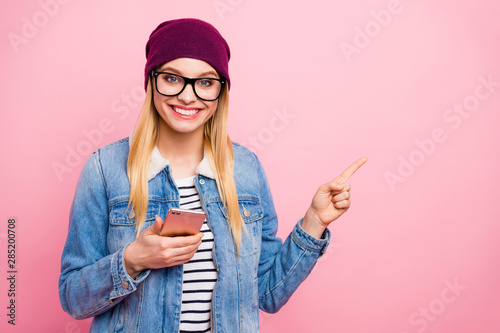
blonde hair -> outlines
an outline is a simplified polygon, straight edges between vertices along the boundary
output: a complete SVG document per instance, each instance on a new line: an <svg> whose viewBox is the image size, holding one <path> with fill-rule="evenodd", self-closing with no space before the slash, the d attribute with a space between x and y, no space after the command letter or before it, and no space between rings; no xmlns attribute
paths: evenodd
<svg viewBox="0 0 500 333"><path fill-rule="evenodd" d="M227 213L227 218L238 254L242 236L242 229L246 230L240 213L234 177L234 156L232 143L227 132L228 108L228 92L227 85L225 85L218 100L217 108L214 114L204 125L204 151L214 173L218 190L223 206ZM127 173L130 184L130 195L127 209L131 206L135 213L136 237L139 235L144 225L148 203L148 184L147 175L150 156L159 138L159 115L154 105L151 79L150 77L147 87L145 100L138 121L132 141L127 163Z"/></svg>

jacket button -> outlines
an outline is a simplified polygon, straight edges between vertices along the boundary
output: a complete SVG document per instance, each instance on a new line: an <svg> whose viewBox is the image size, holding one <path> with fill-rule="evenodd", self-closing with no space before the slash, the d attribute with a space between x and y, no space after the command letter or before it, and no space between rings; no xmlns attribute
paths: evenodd
<svg viewBox="0 0 500 333"><path fill-rule="evenodd" d="M200 184L204 184L205 182L205 180L204 179L200 179L199 182Z"/></svg>
<svg viewBox="0 0 500 333"><path fill-rule="evenodd" d="M129 214L128 216L131 220L132 219L135 217L135 211L132 209Z"/></svg>
<svg viewBox="0 0 500 333"><path fill-rule="evenodd" d="M127 281L123 280L122 281L121 285L123 289L128 289L129 287L129 283Z"/></svg>
<svg viewBox="0 0 500 333"><path fill-rule="evenodd" d="M250 217L251 214L249 210L245 208L244 209L243 213L245 217Z"/></svg>

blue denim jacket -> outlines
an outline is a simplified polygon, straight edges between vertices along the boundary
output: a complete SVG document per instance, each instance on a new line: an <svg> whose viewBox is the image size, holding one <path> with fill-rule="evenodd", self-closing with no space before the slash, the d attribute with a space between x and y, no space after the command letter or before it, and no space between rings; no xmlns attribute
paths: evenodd
<svg viewBox="0 0 500 333"><path fill-rule="evenodd" d="M130 187L126 171L129 148L129 138L124 138L99 149L90 156L80 174L71 209L68 234L62 257L59 285L60 300L64 310L76 319L93 317L90 332L179 332L179 326L183 270L183 265L160 269L146 269L134 279L127 274L124 262L124 248L135 239L134 212L127 209ZM243 146L233 143L235 180L240 208L248 233L244 233L239 255L237 255L210 165L204 157L197 170L195 182L208 223L215 237L214 260L219 275L214 289L212 307L212 332L258 332L259 308L270 313L277 312L311 271L316 261L325 251L331 237L327 229L320 240L308 235L302 228L300 219L284 243L276 235L278 223L268 182L262 166L256 155ZM156 158L151 158L148 172L149 202L144 228L150 226L158 215L164 217L170 207L179 207L178 190L172 178L170 164L156 152Z"/></svg>

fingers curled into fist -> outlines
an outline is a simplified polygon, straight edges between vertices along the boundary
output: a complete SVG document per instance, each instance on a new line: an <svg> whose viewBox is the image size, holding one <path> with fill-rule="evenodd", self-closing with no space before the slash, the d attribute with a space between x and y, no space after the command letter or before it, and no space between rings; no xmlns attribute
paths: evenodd
<svg viewBox="0 0 500 333"><path fill-rule="evenodd" d="M350 205L350 187L349 183L346 182L342 184L339 184L343 186L342 190L333 192L332 195L332 202L335 208L340 209L348 209Z"/></svg>

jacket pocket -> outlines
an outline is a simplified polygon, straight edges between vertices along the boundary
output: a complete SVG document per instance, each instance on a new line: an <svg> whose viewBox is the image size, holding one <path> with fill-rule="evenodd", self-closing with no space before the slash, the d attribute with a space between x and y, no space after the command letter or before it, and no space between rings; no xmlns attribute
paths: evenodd
<svg viewBox="0 0 500 333"><path fill-rule="evenodd" d="M238 196L238 203L241 216L244 222L245 226L242 230L242 239L240 246L239 257L243 258L259 254L260 253L261 241L261 235L262 219L264 215L262 207L258 198L247 196ZM235 254L237 253L232 237L228 240L233 244L229 244L228 248ZM227 213L220 202L220 206L223 216L227 221Z"/></svg>
<svg viewBox="0 0 500 333"><path fill-rule="evenodd" d="M135 211L129 206L127 210L128 201L128 197L127 199L118 202L110 206L110 212L109 219L111 225L121 225L126 226L135 225ZM159 212L159 204L157 201L149 199L148 206L146 213L146 221L150 221L155 219Z"/></svg>
<svg viewBox="0 0 500 333"><path fill-rule="evenodd" d="M110 249L110 253L114 253L116 251L122 246L135 240L136 231L135 222L135 213L131 207L127 208L128 202L128 198L116 202L109 206L109 219L108 242ZM152 224L159 213L160 206L158 201L152 200L150 198L148 205L145 222L142 230Z"/></svg>

